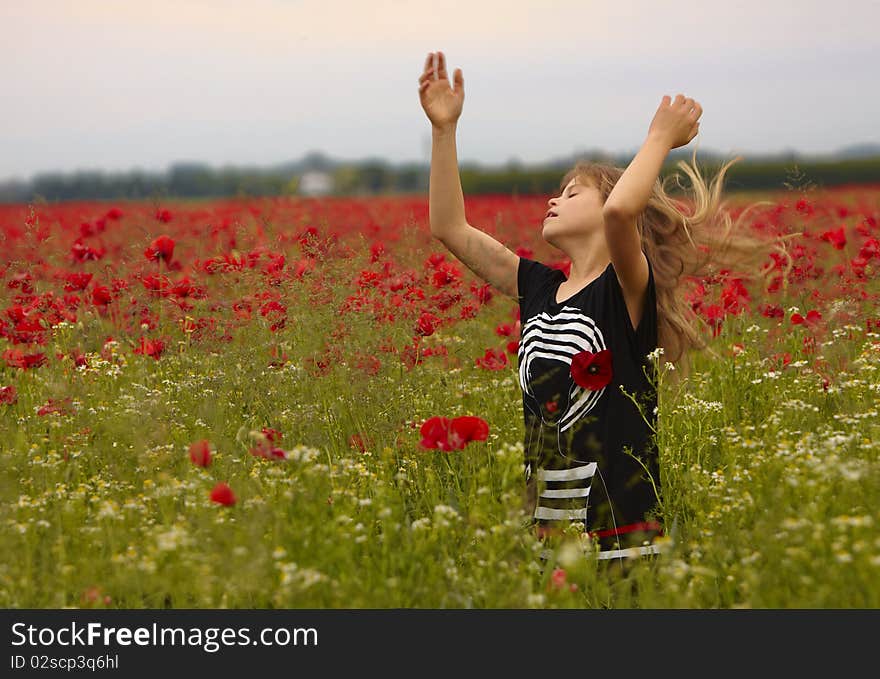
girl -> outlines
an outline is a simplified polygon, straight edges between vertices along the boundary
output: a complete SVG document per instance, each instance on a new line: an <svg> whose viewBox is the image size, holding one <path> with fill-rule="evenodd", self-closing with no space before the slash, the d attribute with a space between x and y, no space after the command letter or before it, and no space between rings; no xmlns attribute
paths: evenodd
<svg viewBox="0 0 880 679"><path fill-rule="evenodd" d="M443 52L428 54L419 83L420 102L432 125L433 145L429 194L430 232L473 272L520 304L521 333L518 361L525 425L526 507L540 535L557 532L576 521L599 542L599 560L658 553L662 527L653 513L660 499L659 457L652 434L656 426L657 393L650 353L661 347L670 362L685 358L686 349L706 346L678 287L686 276L706 274L713 263L751 262L767 253L753 238L730 235L734 224L719 208L720 181L732 161L723 167L711 189L684 163L680 163L691 178L696 192L696 210L689 216L667 194L657 178L668 151L689 143L699 131L700 103L682 95L662 97L641 149L625 170L601 164L580 162L563 177L560 196L550 199L542 230L543 239L566 254L572 263L569 274L516 254L466 221L456 155L455 133L464 98L462 70L457 68L450 87ZM705 227L724 221L723 232Z"/></svg>

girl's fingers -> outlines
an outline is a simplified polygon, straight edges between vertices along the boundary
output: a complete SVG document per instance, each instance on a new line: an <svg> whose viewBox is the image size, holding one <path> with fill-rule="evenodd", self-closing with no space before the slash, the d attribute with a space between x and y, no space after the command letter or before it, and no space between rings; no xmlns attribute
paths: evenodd
<svg viewBox="0 0 880 679"><path fill-rule="evenodd" d="M433 53L428 53L424 66L423 70L426 71L430 68L433 56Z"/></svg>

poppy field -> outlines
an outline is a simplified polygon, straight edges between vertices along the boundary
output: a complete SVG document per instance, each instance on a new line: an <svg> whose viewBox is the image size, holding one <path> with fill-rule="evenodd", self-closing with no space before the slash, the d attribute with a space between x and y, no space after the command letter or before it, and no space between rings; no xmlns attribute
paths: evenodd
<svg viewBox="0 0 880 679"><path fill-rule="evenodd" d="M655 353L661 379L658 416L664 553L621 569L589 557L595 541L575 529L543 540L528 529L523 504L523 414L516 362L520 328L517 303L483 283L429 234L427 196L0 205L0 606L7 608L399 608L602 608L839 608L880 606L880 284L880 185L787 191L762 196L729 194L733 217L749 206L747 228L768 237L789 234L790 268L776 254L766 263L775 273L766 289L729 270L685 286L713 352L695 355L686 380ZM540 236L548 196L466 196L467 219L520 254L565 270L568 264Z"/></svg>

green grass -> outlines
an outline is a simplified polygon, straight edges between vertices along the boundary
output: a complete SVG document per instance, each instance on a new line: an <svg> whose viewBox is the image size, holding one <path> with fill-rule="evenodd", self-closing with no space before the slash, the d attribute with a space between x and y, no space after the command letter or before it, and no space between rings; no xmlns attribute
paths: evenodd
<svg viewBox="0 0 880 679"><path fill-rule="evenodd" d="M351 335L341 342L345 353L372 352L384 362L374 377L340 361L322 379L309 376L303 361L321 348L334 321L333 305L314 305L294 287L285 291L291 323L272 334L258 316L228 343L191 343L166 317L164 331L173 340L160 360L133 354L127 339L106 362L97 353L110 325L95 316L53 330L52 351L80 345L90 352L92 368L76 370L68 359L26 372L0 367L0 385L16 384L19 401L0 408L0 605L11 609L97 605L126 608L193 607L527 607L754 608L875 607L880 603L880 470L877 408L880 337L855 326L836 327L816 350L828 363L833 377L827 391L812 366L816 356L801 356L801 327L781 341L767 339L776 322L757 316L729 323L713 345L722 357L698 356L688 383L676 385L666 372L660 394L660 436L664 519L677 538L657 560L634 563L624 574L583 557L583 539L575 532L556 542L548 565L538 557L544 546L524 528L521 395L514 362L501 372L473 366L486 348L502 346L493 328L510 320L511 301L497 296L476 317L442 329L424 343L447 346L457 369L432 356L413 370L376 348L381 334L407 340L409 323L375 329L366 317L346 316ZM490 424L490 439L451 453L420 449L417 426L428 416L481 416ZM280 430L291 460L271 462L248 453L262 426ZM188 461L188 445L205 437L216 447L213 465L203 470ZM228 481L239 501L230 508L211 503L208 494L217 481ZM49 399L72 398L74 413L37 416L35 411ZM768 355L790 350L793 364L772 373ZM268 367L274 345L284 345L290 360L283 368ZM347 440L358 431L371 437L366 454L351 448ZM568 587L553 587L549 577L554 567L565 567ZM745 347L736 357L729 350L734 341Z"/></svg>

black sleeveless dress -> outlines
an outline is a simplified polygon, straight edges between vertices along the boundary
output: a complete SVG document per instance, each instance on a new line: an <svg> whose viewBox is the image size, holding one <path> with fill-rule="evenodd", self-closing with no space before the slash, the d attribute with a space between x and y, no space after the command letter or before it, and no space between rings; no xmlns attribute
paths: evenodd
<svg viewBox="0 0 880 679"><path fill-rule="evenodd" d="M651 261L644 314L634 329L612 263L599 277L561 303L556 301L557 289L567 279L562 271L520 256L518 271L521 335L518 353L519 379L523 394L527 510L541 529L557 529L572 521L580 521L600 542L600 559L632 554L632 547L641 547L639 553L657 553L651 541L663 531L654 514L660 491L658 454L652 430L656 425L657 400L653 364L646 356L658 346L656 294ZM621 386L640 403L642 412L622 390Z"/></svg>

